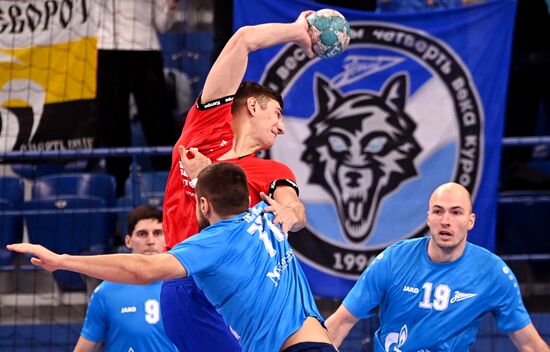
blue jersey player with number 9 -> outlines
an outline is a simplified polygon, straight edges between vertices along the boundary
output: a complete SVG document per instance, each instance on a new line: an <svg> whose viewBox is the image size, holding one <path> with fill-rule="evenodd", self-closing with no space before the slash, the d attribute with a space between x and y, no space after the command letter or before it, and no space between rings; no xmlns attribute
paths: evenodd
<svg viewBox="0 0 550 352"><path fill-rule="evenodd" d="M401 241L385 250L369 265L336 312L327 319L326 324L333 342L338 347L353 326L358 320L374 316L376 307L380 307L380 328L374 333L375 352L418 351L466 351L474 343L481 319L487 313L492 312L499 329L508 333L515 346L521 351L549 351L548 347L536 330L523 304L519 287L515 277L506 264L497 256L482 248L467 242L467 232L473 228L475 220L469 192L460 184L448 183L437 188L430 197L427 224L430 230L430 237Z"/></svg>
<svg viewBox="0 0 550 352"><path fill-rule="evenodd" d="M145 286L122 284L105 281L95 289L90 301L80 337L74 350L76 352L90 352L98 350L99 345L103 343L104 351L178 351L166 335L161 317L160 304L160 293L162 282L154 282ZM151 255L162 253L165 245L164 234L162 224L163 215L162 211L150 205L143 205L135 208L128 215L128 233L125 237L125 244L134 254ZM147 267L140 268L146 271Z"/></svg>

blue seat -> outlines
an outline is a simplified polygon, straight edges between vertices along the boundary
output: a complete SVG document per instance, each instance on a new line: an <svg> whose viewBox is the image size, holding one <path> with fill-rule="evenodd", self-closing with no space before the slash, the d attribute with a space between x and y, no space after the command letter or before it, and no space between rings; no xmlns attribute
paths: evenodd
<svg viewBox="0 0 550 352"><path fill-rule="evenodd" d="M142 205L146 204L154 206L162 209L163 202L164 192L160 193L146 193L141 195L141 199L138 205ZM118 227L120 231L123 238L128 234L127 219L128 211L120 211L118 214ZM120 197L117 201L117 207L130 209L134 207L133 200L131 196Z"/></svg>
<svg viewBox="0 0 550 352"><path fill-rule="evenodd" d="M10 265L15 257L14 253L5 249L6 244L21 242L23 233L23 217L15 213L22 208L24 194L24 190L23 181L17 177L9 176L0 176L0 212L11 212L11 214L2 214L0 217L0 266Z"/></svg>
<svg viewBox="0 0 550 352"><path fill-rule="evenodd" d="M15 206L19 206L22 204L24 197L24 186L23 182L19 177L11 176L0 176L0 199L4 199L7 200Z"/></svg>
<svg viewBox="0 0 550 352"><path fill-rule="evenodd" d="M499 241L499 247L503 254L533 254L550 253L550 240L548 236L547 225L547 218L550 213L550 192L542 191L512 191L501 193L499 198L497 220L497 234Z"/></svg>
<svg viewBox="0 0 550 352"><path fill-rule="evenodd" d="M61 162L50 162L26 164L12 164L11 168L13 172L21 177L28 179L33 179L52 174L76 172L83 172L88 166L88 160L75 160L77 161Z"/></svg>
<svg viewBox="0 0 550 352"><path fill-rule="evenodd" d="M165 192L166 184L168 179L169 171L151 171L147 172L138 173L139 184L140 194L163 193ZM125 192L125 195L132 196L132 179L131 175L126 179L124 188Z"/></svg>
<svg viewBox="0 0 550 352"><path fill-rule="evenodd" d="M0 266L10 265L13 261L15 257L15 253L4 249L7 244L22 242L23 226L23 220L21 216L15 215L3 215L0 216ZM13 212L11 211L19 210L6 200L0 199L0 212L8 211Z"/></svg>
<svg viewBox="0 0 550 352"><path fill-rule="evenodd" d="M99 211L98 207L105 209L107 203L102 198L91 196L66 196L57 198L43 199L35 199L25 203L25 209L29 212L25 217L30 242L42 245L58 253L75 254L95 254L104 253L109 250L114 232L115 218L113 213ZM75 273L64 271L55 271L53 275L60 288L65 291L85 290L86 286L80 275Z"/></svg>
<svg viewBox="0 0 550 352"><path fill-rule="evenodd" d="M515 255L550 254L550 240L547 229L547 219L550 214L550 192L546 191L511 191L501 193L498 205L497 222L497 247L500 255ZM540 277L542 281L548 274L548 266L549 260L531 260L526 267L515 269L516 275L520 275L526 268L535 278Z"/></svg>
<svg viewBox="0 0 550 352"><path fill-rule="evenodd" d="M67 196L94 196L105 200L107 206L111 206L115 204L116 198L116 183L113 176L103 173L69 173L65 174L56 174L44 176L37 179L34 183L32 189L32 199L49 199L59 197L63 198Z"/></svg>

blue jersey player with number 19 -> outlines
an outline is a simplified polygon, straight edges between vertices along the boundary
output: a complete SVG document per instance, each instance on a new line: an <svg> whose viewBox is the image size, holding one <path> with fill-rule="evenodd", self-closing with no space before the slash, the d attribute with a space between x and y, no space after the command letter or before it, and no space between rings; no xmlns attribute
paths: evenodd
<svg viewBox="0 0 550 352"><path fill-rule="evenodd" d="M521 351L549 351L548 346L535 329L523 304L518 284L512 272L500 258L486 250L466 241L468 231L472 229L475 221L469 193L463 186L455 183L447 183L437 188L430 198L427 222L431 237L401 241L382 252L364 272L336 312L328 318L326 324L333 342L338 347L357 320L374 316L376 307L380 306L380 328L375 334L375 352L413 351L466 351L474 343L481 318L488 312L493 312L498 328L508 333L515 346Z"/></svg>
<svg viewBox="0 0 550 352"><path fill-rule="evenodd" d="M75 271L114 282L146 284L150 282L193 275L196 283L223 318L240 336L239 342L245 352L281 351L286 352L336 352L324 327L305 276L280 226L273 223L274 214L265 211L270 206L278 206L276 201L262 193L264 201L249 209L249 194L246 176L242 168L234 163L221 162L210 165L199 173L195 190L196 196L196 213L199 224L204 230L174 247L170 252L147 256L137 254L88 256L57 255L40 246L26 243L9 245L8 249L35 255L31 262L50 271L60 269Z"/></svg>

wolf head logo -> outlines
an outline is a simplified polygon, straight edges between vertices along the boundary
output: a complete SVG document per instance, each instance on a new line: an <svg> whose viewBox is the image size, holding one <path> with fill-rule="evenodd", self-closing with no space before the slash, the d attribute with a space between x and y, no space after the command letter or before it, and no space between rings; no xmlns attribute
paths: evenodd
<svg viewBox="0 0 550 352"><path fill-rule="evenodd" d="M372 231L378 210L385 196L395 189L405 180L417 174L414 160L421 150L420 146L413 136L416 124L404 111L408 90L408 77L402 73L388 79L378 94L361 91L344 94L332 87L329 82L320 76L316 76L317 114L309 123L310 135L305 141L306 147L301 160L311 165L310 183L321 185L329 192L335 202L340 220L347 238L356 243L364 241Z"/></svg>

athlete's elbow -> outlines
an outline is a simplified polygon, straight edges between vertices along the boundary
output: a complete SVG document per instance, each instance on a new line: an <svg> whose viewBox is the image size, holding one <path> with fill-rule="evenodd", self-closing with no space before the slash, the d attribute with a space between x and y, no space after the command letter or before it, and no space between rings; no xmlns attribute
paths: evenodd
<svg viewBox="0 0 550 352"><path fill-rule="evenodd" d="M154 267L155 262L151 260L153 258L150 256L139 255L136 260L128 263L127 271L130 277L130 282L128 283L139 285L148 285L156 281L156 277Z"/></svg>
<svg viewBox="0 0 550 352"><path fill-rule="evenodd" d="M139 270L132 272L132 277L131 282L132 284L141 285L148 285L156 281L153 275L147 270Z"/></svg>
<svg viewBox="0 0 550 352"><path fill-rule="evenodd" d="M260 44L257 40L257 29L253 26L245 26L238 29L233 36L231 41L233 45L240 47L249 53L254 51L260 48Z"/></svg>

